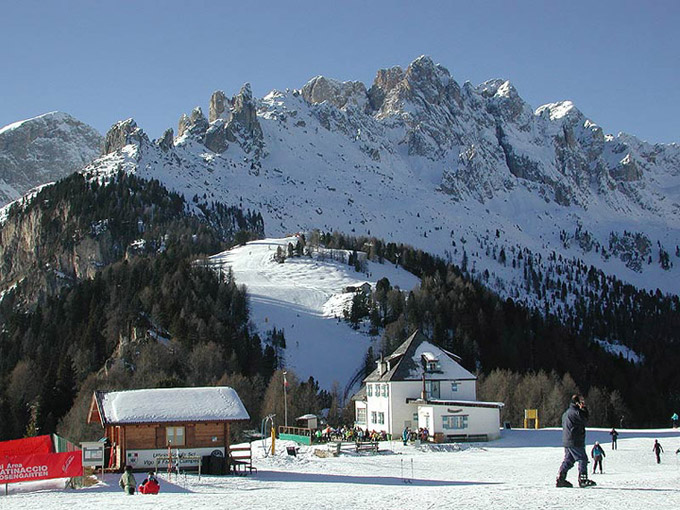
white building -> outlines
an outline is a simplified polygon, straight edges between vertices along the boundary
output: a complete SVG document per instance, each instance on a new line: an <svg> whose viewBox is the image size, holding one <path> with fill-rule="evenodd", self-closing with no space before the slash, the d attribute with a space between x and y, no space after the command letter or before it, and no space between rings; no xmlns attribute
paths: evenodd
<svg viewBox="0 0 680 510"><path fill-rule="evenodd" d="M434 441L486 440L500 438L500 410L504 404L493 402L481 402L476 400L476 377L460 365L459 357L433 344L420 332L416 331L388 357L377 361L377 368L363 381L364 385L355 397L355 425L369 430L384 431L394 437L399 437L406 426L412 429L426 428Z"/></svg>

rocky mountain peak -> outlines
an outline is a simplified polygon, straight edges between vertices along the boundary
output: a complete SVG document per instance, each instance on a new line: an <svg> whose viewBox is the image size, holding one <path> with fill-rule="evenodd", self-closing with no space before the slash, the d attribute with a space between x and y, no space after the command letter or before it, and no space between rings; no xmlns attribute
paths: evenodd
<svg viewBox="0 0 680 510"><path fill-rule="evenodd" d="M238 94L233 98L233 108L231 112L231 117L225 126L227 139L230 141L236 141L241 135L254 141L257 146L261 146L263 135L261 127L257 117L257 110L255 102L253 99L250 83L246 83L242 87Z"/></svg>
<svg viewBox="0 0 680 510"><path fill-rule="evenodd" d="M101 154L103 138L95 129L64 112L51 112L37 117L13 123L0 129L0 207L16 199L35 186L59 179L75 171L89 163Z"/></svg>
<svg viewBox="0 0 680 510"><path fill-rule="evenodd" d="M104 154L109 154L114 152L129 144L134 143L138 144L144 141L148 141L148 138L141 128L138 127L134 119L130 118L129 119L117 122L110 128L106 135L104 143Z"/></svg>
<svg viewBox="0 0 680 510"><path fill-rule="evenodd" d="M311 104L327 102L338 108L343 108L351 106L357 107L363 109L368 104L369 100L365 85L363 83L356 81L341 82L321 76L317 76L304 85L301 90L301 94L304 100Z"/></svg>
<svg viewBox="0 0 680 510"><path fill-rule="evenodd" d="M380 109L387 94L395 88L404 78L404 70L399 66L395 66L391 68L378 70L377 74L371 87L368 92L371 108L376 111Z"/></svg>
<svg viewBox="0 0 680 510"><path fill-rule="evenodd" d="M229 120L230 113L230 109L232 105L230 100L226 96L224 92L220 90L213 93L210 99L209 112L209 122L211 123L220 118L227 120Z"/></svg>

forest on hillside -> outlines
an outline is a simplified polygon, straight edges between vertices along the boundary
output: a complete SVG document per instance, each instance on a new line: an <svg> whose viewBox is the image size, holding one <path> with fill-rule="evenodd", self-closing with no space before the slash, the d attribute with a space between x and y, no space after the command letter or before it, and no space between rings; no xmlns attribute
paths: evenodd
<svg viewBox="0 0 680 510"><path fill-rule="evenodd" d="M581 277L599 284L599 291L565 295L574 313L565 318L556 316L544 308L523 306L510 299L502 299L466 270L415 248L371 238L358 238L335 233L317 233L310 235L310 244L319 243L329 248L365 251L370 259L398 264L422 279L420 287L407 294L391 286L390 281L379 281L371 298L358 295L347 317L351 322L370 321L374 333L381 335L381 352L387 355L416 329L420 329L436 343L462 357L464 366L480 375L480 392L486 399L510 403L504 414L515 424L521 423L521 413L525 407L533 408L546 401L546 393L561 384L564 388L558 407L566 405L570 392L577 390L592 397L599 409L594 422L602 426L620 426L622 416L626 425L645 426L668 425L668 417L680 407L680 304L678 297L636 289L591 268L572 268L577 282ZM628 330L622 337L641 355L642 361L635 363L607 352L594 338L608 338L607 330ZM535 386L540 396L525 397L516 392L520 381L526 386ZM367 370L374 368L372 361L380 353L372 352L367 357ZM545 416L556 416L544 403Z"/></svg>
<svg viewBox="0 0 680 510"><path fill-rule="evenodd" d="M264 226L260 214L172 194L157 183L122 174L105 183L75 175L41 191L34 201L11 210L7 221L20 221L38 208L45 226L43 244L26 273L50 264L85 236L107 247L113 255L91 279L71 279L56 292L44 292L32 303L19 283L0 300L0 440L56 431L74 440L98 438L102 430L84 423L93 390L226 384L236 389L251 415L251 421L239 429L258 428L261 417L274 413L283 415L282 353L286 344L283 332L275 329L258 334L250 329L247 294L229 271L216 271L205 257L264 234ZM585 267L571 268L575 288L582 277L601 288L597 294L579 286L588 302L574 294L568 295L574 315L556 316L541 307L528 308L487 290L481 277L407 245L316 231L309 234L307 254L316 245L352 251L349 262L362 271L360 250L376 261L400 265L421 278L421 286L406 294L382 278L371 296L358 293L346 318L354 325L364 324L379 341L366 357L366 370L372 370L379 353L388 354L417 328L444 348L461 356L465 367L479 375L479 398L506 402L503 419L515 426L521 424L524 408L538 408L542 425L555 425L571 393L581 391L589 398L593 425L619 426L623 416L626 426L662 426L680 403L678 298L634 289ZM290 417L329 408L330 423L352 423L352 401L344 400L340 388L322 389L314 379L300 380L289 370L288 402ZM594 339L611 328L628 329L636 334L626 336L643 361L636 363L607 353ZM303 248L291 247L286 256L305 256ZM518 260L530 265L528 253Z"/></svg>

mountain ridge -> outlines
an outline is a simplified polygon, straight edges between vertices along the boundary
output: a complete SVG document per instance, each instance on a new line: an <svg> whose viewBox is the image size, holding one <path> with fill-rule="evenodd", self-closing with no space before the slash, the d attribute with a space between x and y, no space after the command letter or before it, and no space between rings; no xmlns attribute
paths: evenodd
<svg viewBox="0 0 680 510"><path fill-rule="evenodd" d="M105 173L120 167L160 181L176 191L229 201L263 212L268 236L316 228L384 238L417 246L460 264L466 256L473 270L488 273L506 283L495 287L513 286L513 274L486 253L489 232L498 239L496 251L527 248L536 253L554 252L592 265L639 287L677 294L675 253L680 235L680 146L649 144L629 135L608 135L567 100L531 109L508 80L490 80L476 87L468 82L459 87L445 68L422 56L404 70L398 67L379 71L371 87L316 76L300 89L273 92L256 100L247 84L231 99L219 90L211 96L209 120L199 108L181 118L177 137L168 132L154 143L135 125L107 155L87 168ZM643 243L619 242L632 236L646 239Z"/></svg>
<svg viewBox="0 0 680 510"><path fill-rule="evenodd" d="M101 154L102 137L95 129L85 124L66 113L56 111L13 123L0 129L0 207L20 197L32 188L58 179L78 170Z"/></svg>

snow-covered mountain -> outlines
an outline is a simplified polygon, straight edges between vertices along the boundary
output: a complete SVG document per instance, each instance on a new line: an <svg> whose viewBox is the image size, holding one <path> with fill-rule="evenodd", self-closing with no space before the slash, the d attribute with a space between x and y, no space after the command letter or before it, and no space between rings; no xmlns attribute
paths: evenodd
<svg viewBox="0 0 680 510"><path fill-rule="evenodd" d="M331 388L334 382L339 382L341 389L352 388L353 377L362 370L367 350L373 340L362 330L354 330L342 317L350 308L355 289L368 282L374 291L378 280L387 277L391 284L405 291L409 291L420 283L417 277L389 263L382 264L367 261L365 273L358 273L347 261L351 255L350 251L317 249L308 256L288 258L285 263L278 263L274 257L279 247L286 251L288 243L296 244L297 238L287 238L258 240L214 256L209 260L217 267L230 267L238 283L246 285L249 297L251 322L262 338L266 338L266 332L275 328L285 334L287 348L281 353L285 358L285 366L304 378L311 376L324 388Z"/></svg>
<svg viewBox="0 0 680 510"><path fill-rule="evenodd" d="M372 86L317 77L298 90L274 91L261 99L254 99L247 83L232 99L219 90L210 98L208 119L199 107L181 117L176 138L172 130L153 143L132 119L115 124L107 136L104 156L88 167L105 173L121 168L145 177L158 179L172 189L261 211L268 235L277 236L305 229L335 230L407 243L465 265L503 294L535 303L540 301L520 290L522 277L511 263L521 252L541 256L537 264L549 270L547 259L574 261L595 267L639 287L677 294L680 289L677 246L680 242L680 146L647 143L627 134L607 135L567 100L532 109L507 80L491 80L478 86L458 84L445 68L422 56L404 70L398 67L379 71Z"/></svg>
<svg viewBox="0 0 680 510"><path fill-rule="evenodd" d="M62 112L52 112L34 118L21 121L0 128L0 206L17 199L33 187L53 181L77 171L100 155L103 139L95 129Z"/></svg>

